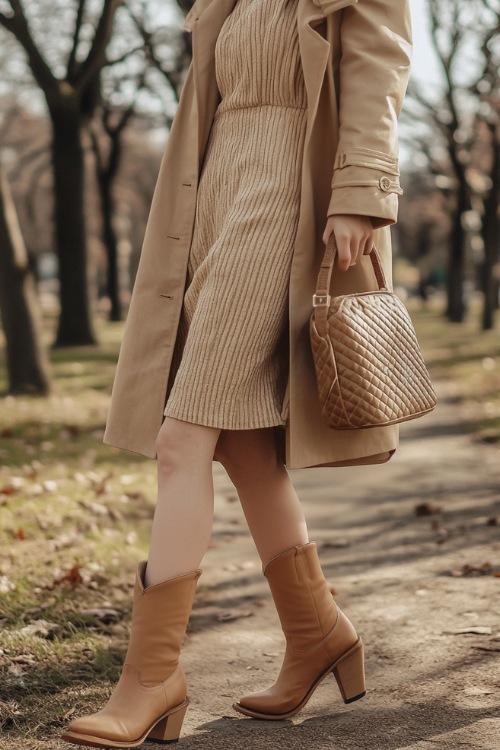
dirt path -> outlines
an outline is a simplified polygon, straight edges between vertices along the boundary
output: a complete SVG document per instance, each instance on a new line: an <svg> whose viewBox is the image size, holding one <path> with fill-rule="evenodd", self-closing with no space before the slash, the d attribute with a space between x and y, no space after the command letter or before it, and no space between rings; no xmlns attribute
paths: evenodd
<svg viewBox="0 0 500 750"><path fill-rule="evenodd" d="M368 694L363 700L346 707L342 704L333 678L325 681L298 717L284 722L263 722L238 717L230 708L234 697L271 684L279 668L283 644L275 611L231 484L222 469L216 468L217 516L212 547L206 558L183 660L190 682L191 704L183 730L182 748L294 750L333 748L337 750L414 750L437 749L498 750L500 743L500 579L492 574L500 570L500 534L494 519L500 516L500 448L472 443L468 430L468 415L456 401L452 383L437 383L440 406L433 414L402 426L400 449L386 466L347 469L320 469L291 472L307 512L311 539L317 541L325 571L338 592L337 600L356 625L366 644ZM488 574L464 574L467 565L477 569L484 565ZM419 517L414 508L424 503L423 512L440 511Z"/></svg>

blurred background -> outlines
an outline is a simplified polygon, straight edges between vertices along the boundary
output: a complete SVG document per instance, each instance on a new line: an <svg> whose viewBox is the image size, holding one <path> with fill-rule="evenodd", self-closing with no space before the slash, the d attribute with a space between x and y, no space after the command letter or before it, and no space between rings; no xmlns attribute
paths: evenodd
<svg viewBox="0 0 500 750"><path fill-rule="evenodd" d="M5 696L0 690L0 727L24 726L17 697L55 692L93 675L106 680L116 677L120 656L104 637L118 637L123 623L119 612L128 608L131 569L146 549L155 498L155 463L101 444L117 356L159 164L191 57L190 36L181 27L192 0L0 0L0 549L0 673L7 675ZM467 434L480 482L500 486L491 461L483 466L481 452L500 448L500 0L411 0L415 48L412 76L400 123L402 197L398 224L394 228L394 286L412 314L431 375L448 408L446 430L437 414L425 433ZM431 501L422 503L417 515L430 515L438 544L449 543L439 521L440 510ZM497 575L493 561L478 558L458 575ZM489 500L480 535L497 534L497 514ZM47 708L41 699L39 710L53 716L56 728L66 720L60 704ZM426 457L429 443L417 443L415 456ZM322 469L314 480L334 482ZM75 600L67 592L79 588Z"/></svg>

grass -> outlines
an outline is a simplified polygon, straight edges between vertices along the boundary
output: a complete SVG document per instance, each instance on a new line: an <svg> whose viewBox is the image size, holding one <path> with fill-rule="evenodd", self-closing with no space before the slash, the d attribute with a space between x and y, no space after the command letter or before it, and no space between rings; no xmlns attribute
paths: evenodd
<svg viewBox="0 0 500 750"><path fill-rule="evenodd" d="M422 307L416 300L408 303L424 353L425 359L434 379L443 378L454 381L459 399L470 416L476 438L488 442L496 442L500 440L500 316L497 316L495 329L485 332L480 330L480 306L478 301L473 302L464 323L452 324L444 320L442 313L442 303L438 302L431 303L428 307Z"/></svg>
<svg viewBox="0 0 500 750"><path fill-rule="evenodd" d="M6 396L5 372L0 380L0 550L0 729L4 741L30 741L29 749L50 746L67 722L66 713L77 703L93 709L101 703L110 685L117 679L126 648L135 562L145 556L154 508L156 481L154 462L104 445L102 439L113 376L123 325L100 324L100 346L52 350L50 354L54 381L53 393L47 399ZM46 337L52 333L49 320Z"/></svg>
<svg viewBox="0 0 500 750"><path fill-rule="evenodd" d="M59 747L58 735L76 705L79 712L98 709L118 675L126 647L135 562L146 555L155 500L156 481L155 462L105 446L101 441L123 325L100 322L98 327L100 347L51 350L54 391L48 399L7 396L5 374L0 375L0 627L0 730L6 747L17 747L19 743L31 750ZM408 302L432 377L454 379L460 399L473 413L478 434L491 440L500 438L500 351L498 330L479 334L478 309L474 308L463 326L445 323L437 301L424 308L415 301ZM51 335L54 321L47 321L47 336Z"/></svg>

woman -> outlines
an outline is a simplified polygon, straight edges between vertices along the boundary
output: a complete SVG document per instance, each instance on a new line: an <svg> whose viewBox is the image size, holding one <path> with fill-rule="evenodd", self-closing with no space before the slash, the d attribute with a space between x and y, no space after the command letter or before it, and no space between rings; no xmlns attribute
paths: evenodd
<svg viewBox="0 0 500 750"><path fill-rule="evenodd" d="M332 284L338 294L375 287L371 265L364 256L376 242L388 280L392 279L389 227L396 219L399 193L396 122L406 87L409 69L410 27L407 1L382 0L197 0L184 24L193 35L193 55L158 179L117 370L104 441L158 459L158 494L148 559L137 566L131 636L122 675L106 706L96 714L74 720L62 737L72 743L105 747L137 746L146 739L177 740L188 702L186 683L179 656L203 556L210 540L213 512L212 460L221 461L235 485L286 635L286 656L276 683L268 690L239 699L234 708L245 715L272 720L293 716L304 706L323 677L333 671L346 703L364 696L363 646L352 624L336 606L322 572L315 544L309 541L303 511L285 468L374 464L387 461L397 448L398 426L336 433L321 422L308 334L311 299L324 246L333 230L340 250Z"/></svg>

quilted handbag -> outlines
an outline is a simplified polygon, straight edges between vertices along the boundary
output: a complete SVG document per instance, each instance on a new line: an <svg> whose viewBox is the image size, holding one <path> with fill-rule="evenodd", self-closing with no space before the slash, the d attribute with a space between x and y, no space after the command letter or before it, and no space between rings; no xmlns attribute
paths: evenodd
<svg viewBox="0 0 500 750"><path fill-rule="evenodd" d="M387 286L378 252L374 247L370 255L379 290L335 296L330 294L330 282L337 248L333 232L326 248L318 276L316 292L313 296L313 311L310 321L310 336L322 416L330 428L342 430L386 426L425 415L436 406L436 396L425 365L411 318L404 304Z"/></svg>

